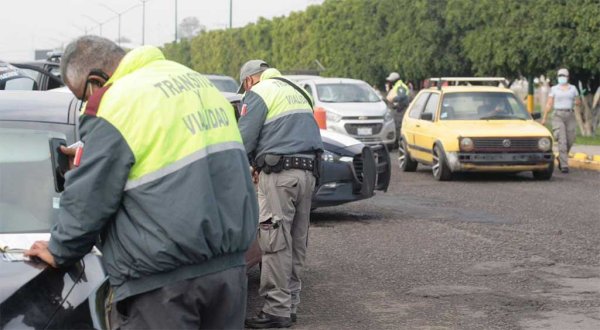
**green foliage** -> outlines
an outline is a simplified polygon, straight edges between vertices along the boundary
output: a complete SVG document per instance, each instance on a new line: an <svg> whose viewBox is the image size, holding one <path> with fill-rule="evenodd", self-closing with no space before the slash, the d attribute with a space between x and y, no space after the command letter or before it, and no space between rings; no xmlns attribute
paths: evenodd
<svg viewBox="0 0 600 330"><path fill-rule="evenodd" d="M326 68L322 75L351 77L365 80L373 84L380 84L389 72L398 71L404 80L419 80L435 76L501 75L510 78L543 74L553 77L558 67L568 67L573 77L586 82L593 91L600 76L600 3L595 0L327 0L321 6L309 6L306 11L268 20L263 18L242 28L204 32L189 41L165 45L164 50L167 57L205 73L221 73L237 77L241 65L249 59L260 58L283 71L303 69L317 69L316 60Z"/></svg>

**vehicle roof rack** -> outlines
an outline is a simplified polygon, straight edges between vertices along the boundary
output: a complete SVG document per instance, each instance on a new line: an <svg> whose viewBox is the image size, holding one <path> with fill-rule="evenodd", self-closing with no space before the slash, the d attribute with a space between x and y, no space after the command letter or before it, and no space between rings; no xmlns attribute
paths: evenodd
<svg viewBox="0 0 600 330"><path fill-rule="evenodd" d="M430 82L437 82L437 86L438 90L441 89L443 82L453 82L456 87L461 83L466 83L470 85L471 82L495 82L502 83L506 87L508 87L508 81L503 77L436 77L434 78L430 78Z"/></svg>

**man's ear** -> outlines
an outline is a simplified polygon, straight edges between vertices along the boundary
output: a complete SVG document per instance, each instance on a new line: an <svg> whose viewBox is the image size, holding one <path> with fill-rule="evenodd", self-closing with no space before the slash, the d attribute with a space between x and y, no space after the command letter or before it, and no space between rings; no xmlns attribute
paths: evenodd
<svg viewBox="0 0 600 330"><path fill-rule="evenodd" d="M88 82L100 87L104 86L107 80L103 77L95 74L90 74L87 79L87 83Z"/></svg>

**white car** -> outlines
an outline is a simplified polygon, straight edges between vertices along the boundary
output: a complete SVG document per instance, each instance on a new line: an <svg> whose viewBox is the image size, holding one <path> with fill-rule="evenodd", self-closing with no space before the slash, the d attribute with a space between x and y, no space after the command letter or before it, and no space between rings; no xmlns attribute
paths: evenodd
<svg viewBox="0 0 600 330"><path fill-rule="evenodd" d="M345 78L328 78L321 77L317 78L298 81L298 85L304 88L313 98L315 105L315 109L321 108L326 112L327 122L327 129L350 136L368 145L384 144L391 146L395 143L396 137L395 126L393 116L386 104L370 85L361 80Z"/></svg>

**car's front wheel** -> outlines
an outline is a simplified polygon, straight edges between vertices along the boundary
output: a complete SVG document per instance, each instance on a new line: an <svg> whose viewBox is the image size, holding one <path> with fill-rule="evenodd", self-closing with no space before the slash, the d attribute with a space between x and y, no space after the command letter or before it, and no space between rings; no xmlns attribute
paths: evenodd
<svg viewBox="0 0 600 330"><path fill-rule="evenodd" d="M447 163L446 157L444 152L437 144L433 151L433 159L432 170L434 178L439 181L449 181L452 177L452 173Z"/></svg>
<svg viewBox="0 0 600 330"><path fill-rule="evenodd" d="M399 155L398 158L400 169L405 172L414 172L418 166L418 162L414 161L411 157L408 151L406 144L402 138L399 144L398 151Z"/></svg>
<svg viewBox="0 0 600 330"><path fill-rule="evenodd" d="M532 171L533 175L533 177L537 180L550 180L553 174L554 168L554 162L551 162L549 166L546 170L534 171Z"/></svg>

